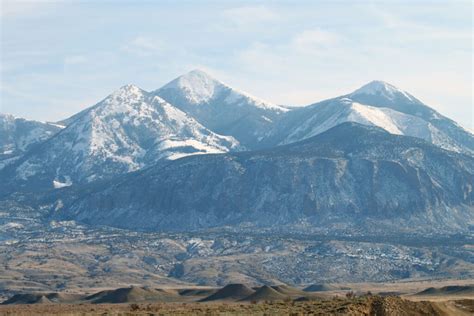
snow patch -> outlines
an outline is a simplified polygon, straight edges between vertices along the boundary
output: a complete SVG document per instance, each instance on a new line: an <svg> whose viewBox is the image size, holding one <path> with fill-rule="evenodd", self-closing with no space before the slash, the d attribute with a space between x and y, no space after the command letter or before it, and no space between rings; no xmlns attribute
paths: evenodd
<svg viewBox="0 0 474 316"><path fill-rule="evenodd" d="M5 224L1 226L0 225L0 230L6 230L19 229L23 229L24 227L24 225L20 223L14 222L10 222Z"/></svg>
<svg viewBox="0 0 474 316"><path fill-rule="evenodd" d="M61 128L59 129L63 129L67 126L59 124L58 123L46 122L46 124L56 127Z"/></svg>
<svg viewBox="0 0 474 316"><path fill-rule="evenodd" d="M65 176L65 182L62 182L58 180L53 180L53 185L55 189L58 189L71 186L73 184L70 177L69 176Z"/></svg>
<svg viewBox="0 0 474 316"><path fill-rule="evenodd" d="M351 106L354 111L349 115L348 120L357 122L362 123L370 123L370 125L374 125L380 127L393 134L403 135L403 133L396 125L392 120L392 118L379 108L363 105L354 101Z"/></svg>

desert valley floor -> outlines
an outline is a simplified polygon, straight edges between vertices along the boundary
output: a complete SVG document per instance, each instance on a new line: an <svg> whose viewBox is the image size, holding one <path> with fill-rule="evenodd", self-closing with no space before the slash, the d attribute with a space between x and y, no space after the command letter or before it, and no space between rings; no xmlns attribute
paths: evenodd
<svg viewBox="0 0 474 316"><path fill-rule="evenodd" d="M75 293L67 290L61 293L19 294L14 296L0 305L0 315L31 315L35 314L54 315L400 315L472 315L474 311L474 285L461 281L452 280L448 282L418 281L388 284L314 284L303 289L285 285L250 287L243 284L230 284L221 288L213 287L164 288L132 287L101 291L94 293ZM416 292L427 285L442 286L437 288L432 287ZM461 285L445 285L454 283Z"/></svg>

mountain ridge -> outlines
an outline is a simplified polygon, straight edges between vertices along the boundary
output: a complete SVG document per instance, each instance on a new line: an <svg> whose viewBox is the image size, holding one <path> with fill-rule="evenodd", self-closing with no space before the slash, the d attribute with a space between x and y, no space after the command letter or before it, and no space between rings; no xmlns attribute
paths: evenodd
<svg viewBox="0 0 474 316"><path fill-rule="evenodd" d="M40 145L17 162L10 165L4 173L9 172L5 177L18 181L27 187L32 187L38 181L44 187L48 187L48 182L56 187L71 185L76 182L87 182L138 169L162 159L174 159L191 154L228 151L239 147L238 142L231 137L218 135L208 130L189 116L160 98L132 85L126 85L117 90L95 105L75 115L66 128Z"/></svg>
<svg viewBox="0 0 474 316"><path fill-rule="evenodd" d="M469 147L474 135L457 128L455 124L424 104L409 93L382 81L373 81L346 95L323 101L301 108L291 110L264 102L232 88L202 71L195 70L177 78L159 89L148 92L131 83L121 87L101 101L61 122L67 126L52 137L41 141L32 149L4 163L9 166L0 171L0 176L8 180L1 185L4 196L19 191L38 191L113 178L120 174L124 174L192 154L221 153L232 151L271 149L278 145L292 144L313 137L345 122L355 122L370 126L378 126L393 134L418 137L447 150L473 155ZM164 97L183 97L186 102L176 106L159 97L164 91L176 93ZM204 125L199 122L206 119L207 114L215 123ZM225 134L219 134L220 127L214 124L225 126ZM340 135L341 139L345 137L351 139L351 135ZM269 112L273 118L266 117Z"/></svg>
<svg viewBox="0 0 474 316"><path fill-rule="evenodd" d="M441 149L418 138L393 135L380 129L353 123L344 123L308 140L271 149L257 151L183 158L162 167L150 168L105 188L64 206L68 213L57 213L87 223L99 223L112 226L158 230L181 230L205 228L224 225L238 225L247 221L259 225L282 225L306 220L316 225L363 225L367 218L379 223L391 220L395 223L406 221L411 227L419 225L420 230L438 229L444 225L446 229L465 229L471 219L474 194L468 187L474 183L474 158ZM349 133L354 137L341 141ZM155 192L151 199L150 191ZM146 218L146 223L139 219Z"/></svg>
<svg viewBox="0 0 474 316"><path fill-rule="evenodd" d="M200 123L219 134L232 136L247 148L254 149L258 147L258 143L266 134L275 120L283 113L289 111L288 109L259 99L237 90L223 83L204 72L199 70L194 70L175 79L152 93L161 97L197 119Z"/></svg>
<svg viewBox="0 0 474 316"><path fill-rule="evenodd" d="M420 101L407 92L397 88L383 81L372 81L351 93L338 97L326 100L293 110L282 117L262 143L267 147L299 141L311 137L339 124L349 121L382 127L391 133L419 137L445 149L466 153L474 155L474 135L451 120L443 116Z"/></svg>
<svg viewBox="0 0 474 316"><path fill-rule="evenodd" d="M34 146L43 141L49 138L58 132L64 127L57 124L47 122L43 122L16 117L12 115L0 113L0 161L13 158L26 152Z"/></svg>

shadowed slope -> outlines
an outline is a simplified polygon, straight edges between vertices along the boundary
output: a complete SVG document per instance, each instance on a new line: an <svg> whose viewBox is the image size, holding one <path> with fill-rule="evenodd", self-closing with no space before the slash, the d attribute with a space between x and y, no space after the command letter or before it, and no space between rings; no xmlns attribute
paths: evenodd
<svg viewBox="0 0 474 316"><path fill-rule="evenodd" d="M316 292L331 291L336 290L338 289L334 286L327 284L313 284L308 286L302 291L309 292Z"/></svg>
<svg viewBox="0 0 474 316"><path fill-rule="evenodd" d="M474 285L470 285L462 286L454 285L452 286L447 286L439 288L430 287L420 292L415 294L416 295L420 296L433 295L458 295L462 296L467 295L472 295L474 299Z"/></svg>
<svg viewBox="0 0 474 316"><path fill-rule="evenodd" d="M145 288L135 287L133 286L129 288L118 288L120 289L102 291L89 296L84 299L86 301L97 304L102 303L117 303L140 302L148 301L159 302L167 302L175 300L179 297L178 294L164 291Z"/></svg>
<svg viewBox="0 0 474 316"><path fill-rule="evenodd" d="M255 292L244 284L229 284L224 287L208 297L201 300L203 302L209 301L226 300L239 300L249 296Z"/></svg>
<svg viewBox="0 0 474 316"><path fill-rule="evenodd" d="M264 285L256 290L255 293L252 294L241 300L244 301L271 301L284 300L288 298L290 296L286 295L285 295L266 285Z"/></svg>

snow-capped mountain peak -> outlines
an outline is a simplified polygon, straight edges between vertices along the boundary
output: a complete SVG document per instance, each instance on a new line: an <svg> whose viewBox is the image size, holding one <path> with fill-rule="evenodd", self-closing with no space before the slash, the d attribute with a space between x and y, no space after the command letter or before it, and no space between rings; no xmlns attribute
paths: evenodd
<svg viewBox="0 0 474 316"><path fill-rule="evenodd" d="M234 136L242 144L248 148L255 148L259 140L263 138L270 128L274 120L282 114L289 111L288 109L257 98L233 88L218 80L201 70L194 70L175 79L153 93L195 118L203 125L218 134Z"/></svg>
<svg viewBox="0 0 474 316"><path fill-rule="evenodd" d="M182 96L190 104L198 105L199 104L208 104L217 100L218 99L224 103L231 104L243 102L251 102L255 107L286 112L286 108L276 105L272 103L258 98L247 93L233 88L221 81L213 77L207 73L199 69L195 69L175 79L158 90L158 95L160 91L169 90L179 91Z"/></svg>
<svg viewBox="0 0 474 316"><path fill-rule="evenodd" d="M137 170L160 161L171 160L195 154L221 153L240 149L239 142L232 137L216 134L203 126L193 118L159 97L145 91L134 85L126 85L113 92L100 102L68 119L69 123L66 128L46 142L26 159L15 166L16 181L28 183L32 178L46 186L52 185L57 188L67 185L90 182L95 180L109 178L115 175Z"/></svg>
<svg viewBox="0 0 474 316"><path fill-rule="evenodd" d="M170 89L184 91L183 95L189 103L196 104L206 103L213 98L213 96L219 92L219 90L226 86L226 85L212 77L203 71L196 69L185 74L177 78L166 85L161 89Z"/></svg>
<svg viewBox="0 0 474 316"><path fill-rule="evenodd" d="M132 84L128 84L121 87L115 91L110 95L106 98L111 98L115 99L119 101L128 100L139 100L143 99L145 94L147 94L148 93L137 86Z"/></svg>
<svg viewBox="0 0 474 316"><path fill-rule="evenodd" d="M378 80L374 80L366 84L360 88L351 93L350 96L365 95L375 95L384 97L390 99L394 99L398 97L403 97L411 101L417 100L411 95L405 91L394 86L386 82Z"/></svg>

